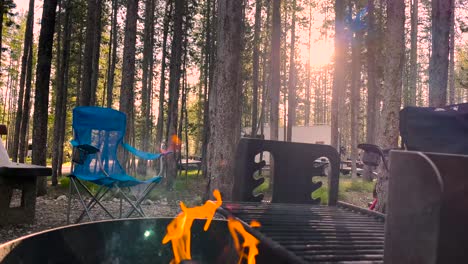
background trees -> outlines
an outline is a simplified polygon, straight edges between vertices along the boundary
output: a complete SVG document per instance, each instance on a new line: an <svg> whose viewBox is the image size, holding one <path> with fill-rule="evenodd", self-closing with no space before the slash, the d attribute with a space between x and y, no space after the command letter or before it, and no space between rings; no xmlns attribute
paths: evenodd
<svg viewBox="0 0 468 264"><path fill-rule="evenodd" d="M70 161L71 148L65 142L71 138L71 110L77 105L96 105L116 108L126 112L129 121L126 141L147 151L159 151L162 145L170 146L174 134L178 136L181 152L170 160L167 187L171 190L176 174L176 164L184 156L202 156L204 176L222 175L229 178L234 146L243 131L259 136L268 128L273 138L282 140L295 138L291 126L331 124L332 146L345 148L347 154L343 158L358 159L356 145L361 142L381 143L386 147L397 145L397 113L401 105L435 106L466 101L468 82L466 34L468 30L466 13L468 6L464 1L456 1L306 0L284 1L276 0L242 1L242 5L219 0L185 1L161 0L75 0L45 1L44 5L30 0L22 10L16 9L13 1L4 0L0 6L2 13L0 83L0 119L10 127L6 141L11 157L22 160L29 145L33 140L33 163L52 164L54 173L52 183L58 184L63 165ZM153 169L145 163L127 159L127 166L141 175ZM227 189L231 181L216 177L211 186ZM44 11L44 18L40 14L26 13L27 9ZM278 138L279 129L285 129L286 138ZM355 19L360 12L362 16L358 24ZM33 108L33 118L29 118Z"/></svg>

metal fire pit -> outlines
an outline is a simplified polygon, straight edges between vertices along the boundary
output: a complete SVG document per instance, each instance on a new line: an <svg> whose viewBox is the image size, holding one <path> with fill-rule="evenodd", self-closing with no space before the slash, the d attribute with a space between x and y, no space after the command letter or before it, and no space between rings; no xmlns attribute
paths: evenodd
<svg viewBox="0 0 468 264"><path fill-rule="evenodd" d="M55 229L20 238L0 246L0 263L51 263L146 263L169 263L173 258L172 248L170 243L163 245L162 240L166 232L166 227L173 218L156 218L154 219L141 219L106 221L75 225ZM191 244L193 260L197 263L237 263L238 257L234 247L225 221L214 219L208 231L203 231L205 220L196 220L192 227L192 237Z"/></svg>
<svg viewBox="0 0 468 264"><path fill-rule="evenodd" d="M172 248L170 243L163 245L162 240L166 232L166 227L173 218L138 219L114 220L73 225L50 230L20 238L0 245L0 263L47 264L103 263L107 264L116 263L120 264L129 263L169 263L173 258ZM236 251L225 220L213 220L208 231L203 230L205 220L197 220L193 223L192 230L191 249L192 261L186 261L182 263L218 263L223 264L238 263L239 257ZM259 254L256 259L259 264L266 263L292 263L289 255L267 241L260 239ZM248 231L253 232L249 227L244 226Z"/></svg>

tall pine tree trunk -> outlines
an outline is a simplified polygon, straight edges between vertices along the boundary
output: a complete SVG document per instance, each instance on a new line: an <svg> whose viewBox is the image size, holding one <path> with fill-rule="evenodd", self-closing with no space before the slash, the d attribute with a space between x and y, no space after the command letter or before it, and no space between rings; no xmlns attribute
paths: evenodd
<svg viewBox="0 0 468 264"><path fill-rule="evenodd" d="M178 140L173 140L173 137L177 135L178 115L178 107L180 87L181 67L183 51L183 20L186 7L186 0L179 0L175 1L174 16L174 32L172 40L169 85L169 96L168 113L167 128L166 141L175 148L177 148ZM168 190L172 190L177 173L176 158L176 149L174 149L174 153L167 156L167 179L166 186Z"/></svg>
<svg viewBox="0 0 468 264"><path fill-rule="evenodd" d="M450 18L450 51L448 79L449 101L449 104L454 104L455 102L455 5L454 0L450 0L452 3L452 10Z"/></svg>
<svg viewBox="0 0 468 264"><path fill-rule="evenodd" d="M410 75L409 96L408 105L412 106L416 106L416 95L418 75L418 19L419 15L418 8L418 0L411 0L411 39L410 62Z"/></svg>
<svg viewBox="0 0 468 264"><path fill-rule="evenodd" d="M377 60L379 59L377 55L377 47L379 39L378 29L376 23L375 14L376 16L375 7L375 0L368 0L368 17L367 54L367 76L368 80L367 87L367 98L366 121L366 143L371 144L375 144L377 115L379 108L377 104L377 90L379 87L379 82L377 74ZM372 168L364 164L363 179L367 181L372 181Z"/></svg>
<svg viewBox="0 0 468 264"><path fill-rule="evenodd" d="M212 83L212 73L214 57L213 54L214 46L215 22L215 18L216 10L215 5L216 1L209 0L207 1L206 20L206 26L205 30L206 36L205 48L204 85L203 115L203 124L202 147L202 170L206 178L208 176L207 171L208 162L207 159L207 150L209 141L210 133L209 110L209 102L211 93ZM213 6L211 5L213 1Z"/></svg>
<svg viewBox="0 0 468 264"><path fill-rule="evenodd" d="M136 40L138 11L138 0L127 0L127 11L125 27L125 33L123 57L122 74L122 78L120 90L120 101L119 110L123 112L127 115L127 129L124 141L129 142L132 137L134 122L134 91L135 67ZM127 165L127 161L126 156L124 156L122 162Z"/></svg>
<svg viewBox="0 0 468 264"><path fill-rule="evenodd" d="M95 91L94 84L95 59L96 37L100 32L99 28L100 20L100 11L101 0L87 0L87 11L86 34L86 39L84 55L83 62L83 69L82 86L80 92L80 105L86 106L87 105L92 105L93 95L93 91Z"/></svg>
<svg viewBox="0 0 468 264"><path fill-rule="evenodd" d="M311 102L310 98L311 80L311 50L312 28L312 4L309 4L309 13L308 34L308 49L307 47L308 53L307 51L308 56L306 66L306 73L307 79L305 94L305 126L309 126L310 124L310 114Z"/></svg>
<svg viewBox="0 0 468 264"><path fill-rule="evenodd" d="M358 156L357 149L358 140L359 132L359 119L360 97L361 75L361 45L364 32L360 31L355 33L352 43L352 62L351 91L351 144L352 178L357 178L357 168L356 164Z"/></svg>
<svg viewBox="0 0 468 264"><path fill-rule="evenodd" d="M23 118L23 110L24 92L26 80L26 75L28 63L30 58L32 59L32 54L29 54L31 50L30 47L32 45L33 39L34 12L34 0L29 0L29 9L27 18L25 35L24 39L22 60L19 91L17 105L17 111L16 115L14 135L12 147L11 152L13 161L16 162L18 157L19 144L20 140L21 122Z"/></svg>
<svg viewBox="0 0 468 264"><path fill-rule="evenodd" d="M399 125L399 113L401 104L402 88L402 69L404 65L404 53L405 49L404 38L405 4L404 0L396 0L387 2L387 23L385 37L385 61L383 97L383 109L381 118L382 122L379 138L379 145L385 149L398 147ZM378 202L376 206L376 211L385 212L387 199L388 185L388 172L379 173L376 187Z"/></svg>
<svg viewBox="0 0 468 264"><path fill-rule="evenodd" d="M91 90L90 97L89 101L90 105L96 105L97 87L99 75L99 68L100 48L102 33L102 24L101 20L102 10L102 0L98 0L96 6L95 14L96 18L95 24L96 22L95 34L93 39L92 60Z"/></svg>
<svg viewBox="0 0 468 264"><path fill-rule="evenodd" d="M210 139L208 155L208 173L210 181L210 190L219 189L225 199L232 200L232 188L234 180L235 153L240 136L241 120L241 68L242 22L243 5L241 1L218 0L218 28L216 66L213 97L210 97Z"/></svg>
<svg viewBox="0 0 468 264"><path fill-rule="evenodd" d="M453 6L452 0L433 0L432 3L432 51L430 59L429 76L429 105L435 107L441 107L447 105L447 87L449 58L449 35L451 22L452 4Z"/></svg>
<svg viewBox="0 0 468 264"><path fill-rule="evenodd" d="M113 49L109 49L110 53L110 66L108 70L108 76L106 102L106 106L111 109L113 102L113 92L115 76L115 71L117 60L117 41L118 27L117 20L118 4L118 0L112 0L112 14L111 37L110 44Z"/></svg>
<svg viewBox="0 0 468 264"><path fill-rule="evenodd" d="M253 65L253 90L252 113L252 136L256 136L257 129L258 123L258 101L259 79L259 50L260 40L261 18L261 13L262 1L258 0L256 3L255 18L254 31Z"/></svg>
<svg viewBox="0 0 468 264"><path fill-rule="evenodd" d="M57 72L58 78L56 96L55 118L54 123L54 134L52 164L52 186L56 186L58 182L58 176L61 176L61 166L63 159L63 147L65 132L66 106L68 86L67 85L69 66L70 42L71 28L70 15L71 9L73 5L69 2L72 0L67 0L65 4L64 32L63 35L63 46L61 54L56 55L61 57L61 63L60 67L61 71Z"/></svg>
<svg viewBox="0 0 468 264"><path fill-rule="evenodd" d="M341 125L342 106L344 101L345 81L346 53L345 26L344 20L345 16L345 0L336 0L335 5L335 64L335 68L333 84L331 115L331 145L338 149L339 145L339 129Z"/></svg>
<svg viewBox="0 0 468 264"><path fill-rule="evenodd" d="M32 152L32 163L38 165L46 166L47 150L47 129L48 117L49 95L49 86L51 70L52 53L56 14L57 0L44 0L43 11L41 22L41 28L39 38L36 74L36 79L35 98L33 119ZM47 193L47 177L39 177L37 195L43 195Z"/></svg>
<svg viewBox="0 0 468 264"><path fill-rule="evenodd" d="M278 140L279 118L279 110L280 88L281 84L280 75L281 52L280 48L281 42L281 0L273 0L272 30L271 49L271 71L270 75L271 77L270 106L270 140Z"/></svg>
<svg viewBox="0 0 468 264"><path fill-rule="evenodd" d="M149 143L149 138L148 134L151 129L150 126L150 97L149 84L151 80L149 79L150 63L151 58L153 54L152 40L153 36L152 34L154 25L154 16L155 0L147 0L145 8L144 36L144 38L142 69L142 74L141 111L143 119L141 130L142 131L141 146L142 151L148 151ZM138 164L139 171L142 175L146 172L146 160L140 159Z"/></svg>
<svg viewBox="0 0 468 264"><path fill-rule="evenodd" d="M26 84L24 96L23 109L23 113L21 123L20 135L19 150L19 162L24 164L28 144L26 135L28 131L29 125L30 110L31 100L31 92L33 64L33 47L32 42L29 46L30 52L29 50L29 55L27 68L26 79Z"/></svg>
<svg viewBox="0 0 468 264"><path fill-rule="evenodd" d="M296 0L293 0L293 7L291 33L290 61L288 91L288 107L287 130L287 141L292 141L292 131L295 124L296 114L296 96L297 98L296 89L296 77L295 54L295 42L296 14Z"/></svg>
<svg viewBox="0 0 468 264"><path fill-rule="evenodd" d="M162 50L161 71L160 83L159 94L159 98L158 117L156 127L156 145L158 149L161 145L162 141L164 137L163 133L164 129L164 102L166 87L166 79L165 74L166 70L167 46L167 41L168 37L169 29L170 18L172 13L172 0L166 0L165 15L164 21Z"/></svg>

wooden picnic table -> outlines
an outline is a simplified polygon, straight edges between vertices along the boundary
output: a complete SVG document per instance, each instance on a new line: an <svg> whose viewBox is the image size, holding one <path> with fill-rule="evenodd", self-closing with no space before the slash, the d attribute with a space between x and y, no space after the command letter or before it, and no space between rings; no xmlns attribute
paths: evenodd
<svg viewBox="0 0 468 264"><path fill-rule="evenodd" d="M52 173L52 169L42 166L18 163L11 163L7 165L0 165L0 225L11 224L19 224L23 223L30 224L34 222L36 201L37 177L50 176ZM21 192L21 202L20 206L11 208L10 207L14 189L19 189Z"/></svg>
<svg viewBox="0 0 468 264"><path fill-rule="evenodd" d="M201 169L201 164L202 166L201 160L189 159L181 159L180 163L179 164L179 168L182 170L187 170L191 167L195 167L197 170L197 176L198 176Z"/></svg>

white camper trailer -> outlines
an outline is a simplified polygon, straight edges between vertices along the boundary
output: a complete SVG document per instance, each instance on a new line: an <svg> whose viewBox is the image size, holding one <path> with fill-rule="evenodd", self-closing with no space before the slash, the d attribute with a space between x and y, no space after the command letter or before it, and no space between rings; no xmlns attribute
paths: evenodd
<svg viewBox="0 0 468 264"><path fill-rule="evenodd" d="M323 144L330 145L331 143L331 126L327 125L313 125L311 126L293 126L292 131L292 142L305 143L319 144ZM284 127L279 127L279 134L278 141L284 141ZM265 139L270 139L270 129L267 124L264 129L264 133ZM248 127L243 130L243 134L251 134L251 129L252 128ZM258 130L257 134L260 134Z"/></svg>

